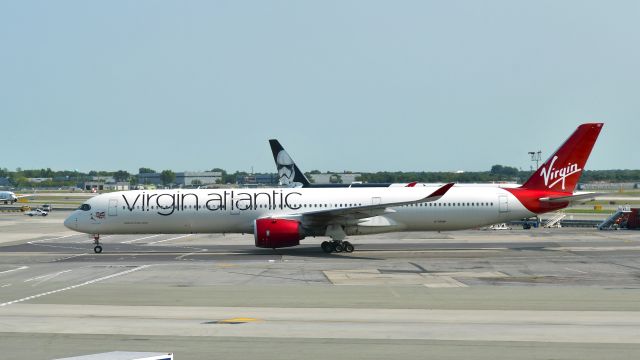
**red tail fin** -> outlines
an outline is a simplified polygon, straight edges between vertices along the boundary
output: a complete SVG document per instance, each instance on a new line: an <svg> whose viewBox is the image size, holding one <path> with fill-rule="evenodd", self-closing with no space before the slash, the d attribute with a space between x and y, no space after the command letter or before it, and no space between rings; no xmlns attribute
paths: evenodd
<svg viewBox="0 0 640 360"><path fill-rule="evenodd" d="M573 192L596 140L602 128L603 123L587 123L579 126L575 131L562 145L521 187L529 189L549 190L565 192Z"/></svg>

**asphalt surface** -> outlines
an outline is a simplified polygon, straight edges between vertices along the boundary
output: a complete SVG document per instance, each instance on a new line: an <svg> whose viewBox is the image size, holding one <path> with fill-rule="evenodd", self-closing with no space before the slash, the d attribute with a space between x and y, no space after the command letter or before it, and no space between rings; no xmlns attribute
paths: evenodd
<svg viewBox="0 0 640 360"><path fill-rule="evenodd" d="M640 232L581 229L547 229L492 231L475 230L440 233L402 233L349 238L357 249L353 254L323 254L318 245L323 239L306 239L300 247L274 250L254 248L251 235L157 235L103 236L103 254L93 254L92 238L69 231L61 225L66 213L53 211L49 217L31 218L18 214L0 214L0 348L7 359L48 359L117 350L174 352L177 359L275 359L433 358L444 359L627 359L640 356Z"/></svg>

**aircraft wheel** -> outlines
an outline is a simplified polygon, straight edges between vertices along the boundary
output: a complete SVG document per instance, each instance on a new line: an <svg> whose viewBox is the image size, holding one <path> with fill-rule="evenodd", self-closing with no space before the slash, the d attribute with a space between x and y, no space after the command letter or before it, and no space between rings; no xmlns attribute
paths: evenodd
<svg viewBox="0 0 640 360"><path fill-rule="evenodd" d="M344 251L348 253L352 253L355 249L353 245L349 242L347 241L342 244Z"/></svg>
<svg viewBox="0 0 640 360"><path fill-rule="evenodd" d="M98 245L94 247L94 252L98 254L102 252L102 247L99 245Z"/></svg>
<svg viewBox="0 0 640 360"><path fill-rule="evenodd" d="M331 242L323 241L321 244L321 246L322 250L326 253L330 253L333 251Z"/></svg>
<svg viewBox="0 0 640 360"><path fill-rule="evenodd" d="M338 243L336 244L335 245L335 250L333 250L337 253L343 252L344 248L343 244L339 243Z"/></svg>

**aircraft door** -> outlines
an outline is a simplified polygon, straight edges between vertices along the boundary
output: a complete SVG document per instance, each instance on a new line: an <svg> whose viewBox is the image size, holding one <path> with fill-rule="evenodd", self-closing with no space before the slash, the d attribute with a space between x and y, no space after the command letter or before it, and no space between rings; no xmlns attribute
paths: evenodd
<svg viewBox="0 0 640 360"><path fill-rule="evenodd" d="M381 198L379 197L372 197L372 205L380 205L381 203Z"/></svg>
<svg viewBox="0 0 640 360"><path fill-rule="evenodd" d="M117 216L118 200L116 199L110 199L109 202L108 211L108 215L111 216Z"/></svg>
<svg viewBox="0 0 640 360"><path fill-rule="evenodd" d="M500 195L499 198L499 211L500 213L504 213L509 212L508 199L508 197L504 195Z"/></svg>

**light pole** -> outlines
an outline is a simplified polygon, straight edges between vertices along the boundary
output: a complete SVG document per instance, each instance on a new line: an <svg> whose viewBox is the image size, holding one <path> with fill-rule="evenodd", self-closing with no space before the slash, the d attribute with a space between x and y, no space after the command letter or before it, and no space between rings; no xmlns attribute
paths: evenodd
<svg viewBox="0 0 640 360"><path fill-rule="evenodd" d="M534 150L527 153L531 156L531 161L535 161L536 162L536 166L535 169L532 169L533 172L539 168L539 163L541 159L541 152L540 150L536 152Z"/></svg>

